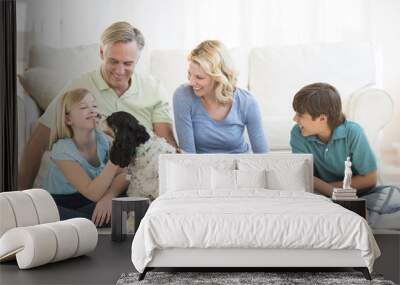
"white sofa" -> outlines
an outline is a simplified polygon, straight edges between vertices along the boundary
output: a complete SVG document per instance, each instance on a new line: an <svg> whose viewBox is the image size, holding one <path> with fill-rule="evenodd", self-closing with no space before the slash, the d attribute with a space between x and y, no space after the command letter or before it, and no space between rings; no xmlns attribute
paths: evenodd
<svg viewBox="0 0 400 285"><path fill-rule="evenodd" d="M367 43L339 43L337 44L286 46L267 46L250 50L232 49L231 54L239 72L238 85L251 91L257 98L261 107L265 131L272 151L290 151L289 134L293 123L292 118L294 114L291 105L295 92L305 85L315 82L328 82L337 87L342 96L344 109L349 119L359 122L364 128L368 137L376 152L379 156L378 144L381 131L391 119L393 105L391 97L384 91L373 87L376 82L376 67L373 47ZM82 73L96 68L100 63L97 44L72 48L33 47L30 54L29 69L20 78L26 90L43 108L65 83ZM149 70L150 74L161 81L165 87L167 97L171 102L174 90L181 84L186 82L186 57L189 51L177 50L155 50L150 52L149 58L143 57L138 67L139 70ZM20 153L30 133L33 123L40 112L31 99L21 95L18 99L19 117Z"/></svg>

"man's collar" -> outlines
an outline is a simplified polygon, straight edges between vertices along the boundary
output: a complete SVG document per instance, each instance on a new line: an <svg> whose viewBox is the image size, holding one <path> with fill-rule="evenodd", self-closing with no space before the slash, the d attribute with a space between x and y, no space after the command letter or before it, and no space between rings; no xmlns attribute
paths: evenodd
<svg viewBox="0 0 400 285"><path fill-rule="evenodd" d="M101 72L101 65L96 72L94 78L95 84L99 90L103 90L112 89L107 83L104 79ZM138 84L137 77L135 73L133 73L131 79L130 77L130 81L129 88L123 93L126 94L134 94L138 92Z"/></svg>
<svg viewBox="0 0 400 285"><path fill-rule="evenodd" d="M101 65L96 72L94 78L95 84L99 90L103 90L110 89L109 85L107 84L102 75L101 70Z"/></svg>

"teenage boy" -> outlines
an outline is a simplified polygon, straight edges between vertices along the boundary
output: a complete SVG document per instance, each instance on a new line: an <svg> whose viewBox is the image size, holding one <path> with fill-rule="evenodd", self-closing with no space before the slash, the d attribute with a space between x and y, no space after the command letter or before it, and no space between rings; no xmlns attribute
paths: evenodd
<svg viewBox="0 0 400 285"><path fill-rule="evenodd" d="M400 211L400 188L389 186L377 186L377 164L375 156L369 144L366 136L361 126L354 122L347 120L343 114L340 96L335 87L325 83L315 83L304 87L296 93L293 102L293 108L296 113L293 119L297 124L292 128L290 142L293 153L313 153L314 165L314 189L322 194L331 197L334 188L342 188L346 158L350 157L353 175L350 187L357 189L357 194L367 200L367 209L380 214Z"/></svg>

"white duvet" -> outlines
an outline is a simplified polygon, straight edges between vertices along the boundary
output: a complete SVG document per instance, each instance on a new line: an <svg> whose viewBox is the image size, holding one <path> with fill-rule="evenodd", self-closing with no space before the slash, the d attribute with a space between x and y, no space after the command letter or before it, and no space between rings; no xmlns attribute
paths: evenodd
<svg viewBox="0 0 400 285"><path fill-rule="evenodd" d="M280 191L249 189L240 191L211 193L192 191L166 193L155 200L152 204L141 222L132 244L132 261L136 269L141 273L152 258L155 249L175 248L249 248L332 249L359 249L366 265L371 272L374 260L381 254L367 222L363 218L319 195L303 192Z"/></svg>

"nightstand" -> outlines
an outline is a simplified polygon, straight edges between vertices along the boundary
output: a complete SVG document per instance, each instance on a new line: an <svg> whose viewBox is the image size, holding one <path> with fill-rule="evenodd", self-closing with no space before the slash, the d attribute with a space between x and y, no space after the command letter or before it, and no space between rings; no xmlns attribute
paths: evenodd
<svg viewBox="0 0 400 285"><path fill-rule="evenodd" d="M127 227L126 223L129 211L134 211L135 215L135 233L150 204L149 198L137 197L121 197L117 198L112 198L112 214L111 218L112 234L112 241L122 241L126 239L127 235Z"/></svg>
<svg viewBox="0 0 400 285"><path fill-rule="evenodd" d="M366 200L364 199L359 198L355 199L350 199L344 200L346 199L336 200L332 199L333 202L338 204L345 208L358 214L365 219L366 219Z"/></svg>

